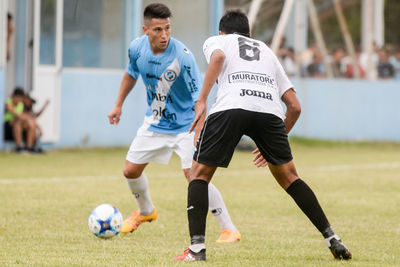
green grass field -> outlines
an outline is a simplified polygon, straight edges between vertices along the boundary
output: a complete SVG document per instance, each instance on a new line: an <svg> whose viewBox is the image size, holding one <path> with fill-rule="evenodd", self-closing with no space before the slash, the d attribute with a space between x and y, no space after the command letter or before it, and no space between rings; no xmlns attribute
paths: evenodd
<svg viewBox="0 0 400 267"><path fill-rule="evenodd" d="M229 168L218 170L213 181L222 193L232 218L242 235L243 240L235 244L215 244L219 231L218 226L212 215L208 215L206 240L208 261L204 263L176 263L170 259L180 254L188 246L189 240L186 212L186 182L180 169L179 159L174 155L169 165L151 164L146 171L150 184L151 195L159 213L157 221L142 225L135 233L106 240L97 239L88 229L87 218L93 208L102 203L112 203L127 217L136 206L122 175L126 148L55 150L39 156L19 155L0 152L0 266L241 266L400 266L400 144L382 143L338 143L295 139L291 141L295 161L299 174L314 190L333 227L353 253L353 261L343 262L334 260L320 234L298 208L292 200L278 185L266 169L257 169L251 164L252 156L249 152L236 152Z"/></svg>

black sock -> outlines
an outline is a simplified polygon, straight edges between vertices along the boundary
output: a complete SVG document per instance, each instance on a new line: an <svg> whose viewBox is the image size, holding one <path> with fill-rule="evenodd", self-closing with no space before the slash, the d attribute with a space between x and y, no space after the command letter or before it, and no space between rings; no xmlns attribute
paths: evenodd
<svg viewBox="0 0 400 267"><path fill-rule="evenodd" d="M191 240L191 244L204 243L204 239L206 226L206 219L208 211L208 184L206 181L197 179L190 182L188 188L188 209L187 207L189 225L189 229Z"/></svg>
<svg viewBox="0 0 400 267"><path fill-rule="evenodd" d="M326 232L329 228L331 231L330 225L317 199L315 195L311 189L306 183L299 178L290 185L285 191L293 198L296 203L300 208L306 215L314 225L323 235L327 234Z"/></svg>

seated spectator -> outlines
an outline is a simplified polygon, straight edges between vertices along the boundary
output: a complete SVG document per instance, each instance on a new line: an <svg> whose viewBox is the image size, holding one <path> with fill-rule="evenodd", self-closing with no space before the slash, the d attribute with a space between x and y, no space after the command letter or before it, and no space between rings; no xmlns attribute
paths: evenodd
<svg viewBox="0 0 400 267"><path fill-rule="evenodd" d="M378 52L378 62L377 66L378 78L383 79L389 79L394 78L394 68L390 62L389 61L389 57L387 51L384 49L380 49Z"/></svg>
<svg viewBox="0 0 400 267"><path fill-rule="evenodd" d="M364 70L360 62L360 58L362 53L360 46L356 51L356 63L358 70L359 74L359 78L365 78L366 75ZM346 63L346 68L345 77L348 78L355 78L354 67L354 65L351 59L348 59Z"/></svg>
<svg viewBox="0 0 400 267"><path fill-rule="evenodd" d="M25 142L26 148L28 152L36 152L34 147L35 137L35 126L34 119L24 112L24 102L25 94L22 88L17 87L14 91L11 97L6 100L6 110L4 119L5 123L4 127L6 140L14 140L16 145L15 152L20 153L25 150L22 145L24 134L26 138Z"/></svg>
<svg viewBox="0 0 400 267"><path fill-rule="evenodd" d="M10 54L10 44L12 36L14 32L13 22L12 24L13 17L11 13L8 13L7 16L7 27L6 44L6 60L9 61L11 57Z"/></svg>
<svg viewBox="0 0 400 267"><path fill-rule="evenodd" d="M343 64L343 62L344 58L345 60L346 54L343 48L336 48L334 52L332 58L332 66L333 76L336 78L340 78L344 77Z"/></svg>
<svg viewBox="0 0 400 267"><path fill-rule="evenodd" d="M322 78L326 77L325 66L323 62L322 57L319 53L315 54L314 54L312 63L308 65L306 70L307 70L308 77L321 78Z"/></svg>
<svg viewBox="0 0 400 267"><path fill-rule="evenodd" d="M286 73L289 77L291 76L295 76L297 71L297 67L295 61L295 56L293 48L289 47L291 48L285 49L285 50L281 56L281 63Z"/></svg>
<svg viewBox="0 0 400 267"><path fill-rule="evenodd" d="M396 80L400 80L400 49L399 49L390 57L389 61L392 65L394 69L395 73L394 77Z"/></svg>
<svg viewBox="0 0 400 267"><path fill-rule="evenodd" d="M378 74L377 73L378 56L377 51L378 53L378 47L374 41L372 44L370 53L367 52L369 51L362 51L359 58L359 62L361 66L361 68L366 72L365 76L368 78L372 79L376 79Z"/></svg>
<svg viewBox="0 0 400 267"><path fill-rule="evenodd" d="M33 106L36 102L37 101L30 96L25 94L24 103L24 113L31 117L34 121L35 133L35 148L36 152L43 152L43 150L40 146L40 139L42 135L42 131L36 120L43 112L49 103L49 100L47 100L39 111L35 113L33 110Z"/></svg>
<svg viewBox="0 0 400 267"><path fill-rule="evenodd" d="M304 77L308 76L307 69L307 68L311 63L312 65L312 60L314 55L320 53L318 46L314 43L311 43L307 48L306 50L301 53L300 54L299 58L300 70L301 76Z"/></svg>

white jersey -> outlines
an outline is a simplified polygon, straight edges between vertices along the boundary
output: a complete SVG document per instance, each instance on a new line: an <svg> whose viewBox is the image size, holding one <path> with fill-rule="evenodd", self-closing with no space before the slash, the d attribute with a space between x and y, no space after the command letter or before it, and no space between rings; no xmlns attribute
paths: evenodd
<svg viewBox="0 0 400 267"><path fill-rule="evenodd" d="M260 41L235 34L229 34L210 37L205 42L203 46L203 51L207 61L209 64L212 53L216 50L221 50L225 55L225 61L217 81L218 86L218 90L215 102L211 107L210 114L224 110L235 109L242 109L246 110L273 114L284 120L285 116L283 110L280 100L283 94L289 89L293 87L278 59L269 47Z"/></svg>

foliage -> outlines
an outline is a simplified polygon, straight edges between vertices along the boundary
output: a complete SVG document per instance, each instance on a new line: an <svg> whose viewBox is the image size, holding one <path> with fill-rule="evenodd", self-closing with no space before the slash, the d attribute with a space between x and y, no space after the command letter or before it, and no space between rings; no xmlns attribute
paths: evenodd
<svg viewBox="0 0 400 267"><path fill-rule="evenodd" d="M398 28L397 30L397 26L400 25L400 1L396 0L385 0L385 41L387 44L391 44L400 49L400 32Z"/></svg>

